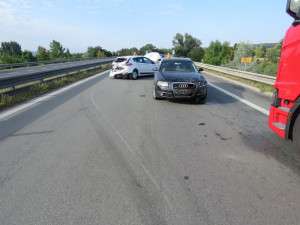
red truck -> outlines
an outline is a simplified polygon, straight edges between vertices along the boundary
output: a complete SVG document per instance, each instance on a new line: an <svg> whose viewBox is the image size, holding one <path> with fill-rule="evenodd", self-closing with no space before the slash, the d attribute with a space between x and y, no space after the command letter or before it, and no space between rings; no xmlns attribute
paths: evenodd
<svg viewBox="0 0 300 225"><path fill-rule="evenodd" d="M281 54L276 81L274 87L275 91L273 94L272 102L269 117L269 125L271 129L283 138L293 140L296 151L300 154L300 9L300 0L288 0L287 5L287 13L295 19L292 25L287 31L283 41Z"/></svg>

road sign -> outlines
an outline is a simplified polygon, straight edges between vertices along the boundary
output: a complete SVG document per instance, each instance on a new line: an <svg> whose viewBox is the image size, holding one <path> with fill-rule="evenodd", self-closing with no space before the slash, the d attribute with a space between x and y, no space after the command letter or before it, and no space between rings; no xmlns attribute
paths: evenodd
<svg viewBox="0 0 300 225"><path fill-rule="evenodd" d="M242 63L251 63L252 62L252 58L250 57L242 57L241 60Z"/></svg>

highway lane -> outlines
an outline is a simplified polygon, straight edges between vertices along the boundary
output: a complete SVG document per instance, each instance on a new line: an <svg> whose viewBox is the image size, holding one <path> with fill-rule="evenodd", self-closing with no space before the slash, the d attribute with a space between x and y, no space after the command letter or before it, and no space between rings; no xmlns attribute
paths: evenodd
<svg viewBox="0 0 300 225"><path fill-rule="evenodd" d="M268 111L264 114L268 115L269 113L272 96L273 93L269 93L261 94L260 90L259 89L243 83L239 82L226 78L214 75L214 74L207 72L203 72L203 74L207 77L209 82L211 86L215 86L222 89L231 94L237 96L237 98L245 99L245 100L250 102L254 104L258 107L263 109L264 111ZM224 93L227 94L228 96L228 93Z"/></svg>
<svg viewBox="0 0 300 225"><path fill-rule="evenodd" d="M295 224L299 222L300 197L299 183L300 161L298 156L294 154L291 143L281 139L268 128L266 115L210 86L206 105L198 105L182 101L153 101L152 96L152 78L145 78L134 81L107 79L108 74L104 73L94 79L0 120L0 224ZM209 82L268 110L269 97L219 78L205 74Z"/></svg>
<svg viewBox="0 0 300 225"><path fill-rule="evenodd" d="M87 60L83 61L79 61L64 63L58 63L45 65L29 67L25 67L21 68L4 70L0 70L0 80L6 78L18 77L23 76L29 75L35 73L42 72L46 72L54 70L63 69L69 69L78 66L87 65L99 62L99 63L103 61L109 59L105 58L107 59Z"/></svg>

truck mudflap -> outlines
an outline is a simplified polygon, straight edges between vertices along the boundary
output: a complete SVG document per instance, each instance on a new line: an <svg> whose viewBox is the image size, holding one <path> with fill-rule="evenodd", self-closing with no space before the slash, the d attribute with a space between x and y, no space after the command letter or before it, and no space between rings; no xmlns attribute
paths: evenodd
<svg viewBox="0 0 300 225"><path fill-rule="evenodd" d="M285 111L283 111L276 107L271 106L270 110L269 119L269 127L276 133L280 136L285 139L286 124L287 114Z"/></svg>
<svg viewBox="0 0 300 225"><path fill-rule="evenodd" d="M291 109L280 107L275 107L271 106L270 110L269 119L269 127L276 133L283 138L287 140L289 139L291 140L295 139L293 136L293 130L296 125L295 121L300 113L300 98L293 106Z"/></svg>

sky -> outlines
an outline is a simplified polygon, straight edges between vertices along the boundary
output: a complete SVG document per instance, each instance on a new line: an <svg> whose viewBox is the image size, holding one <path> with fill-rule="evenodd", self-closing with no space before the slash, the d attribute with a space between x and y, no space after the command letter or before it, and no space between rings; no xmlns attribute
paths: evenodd
<svg viewBox="0 0 300 225"><path fill-rule="evenodd" d="M0 0L0 42L9 41L15 41L19 43L23 50L37 51L38 46L42 46L49 50L49 45L52 40L58 41L72 53L85 52L89 46L99 46L110 51L117 51L122 48L141 47L147 44L152 44L158 48L173 48L172 41L176 33L188 33L202 42L202 47L208 47L211 41L228 41L232 47L235 43L246 42L253 44L266 43L275 43L280 41L293 20L285 11L286 5L286 0L191 0L65 0Z"/></svg>

